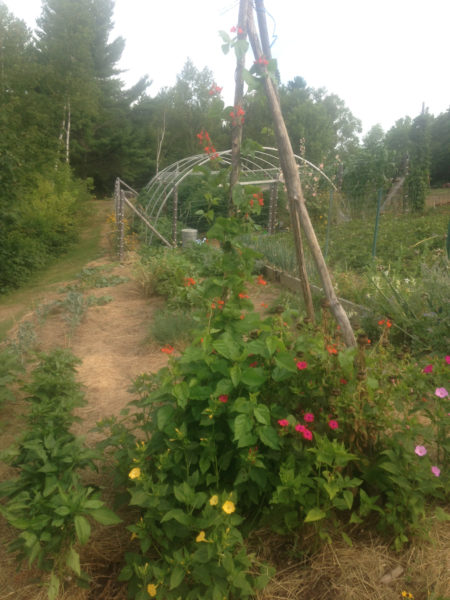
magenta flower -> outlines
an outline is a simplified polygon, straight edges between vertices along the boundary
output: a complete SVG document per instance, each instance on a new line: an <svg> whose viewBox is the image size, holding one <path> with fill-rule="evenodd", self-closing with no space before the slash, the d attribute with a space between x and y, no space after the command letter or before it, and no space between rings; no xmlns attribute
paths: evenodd
<svg viewBox="0 0 450 600"><path fill-rule="evenodd" d="M437 477L439 477L441 472L439 468L440 467L435 466L432 466L431 469L432 473Z"/></svg>
<svg viewBox="0 0 450 600"><path fill-rule="evenodd" d="M445 358L446 363L450 365L450 355L447 355Z"/></svg>
<svg viewBox="0 0 450 600"><path fill-rule="evenodd" d="M415 453L419 456L421 457L426 455L427 453L427 449L422 445L417 445L415 448Z"/></svg>
<svg viewBox="0 0 450 600"><path fill-rule="evenodd" d="M219 401L223 403L226 403L228 400L228 395L224 394L223 394L219 396Z"/></svg>
<svg viewBox="0 0 450 600"><path fill-rule="evenodd" d="M439 397L440 398L444 398L448 396L448 391L443 387L439 387L441 388L436 388L435 393L435 395Z"/></svg>
<svg viewBox="0 0 450 600"><path fill-rule="evenodd" d="M314 414L312 413L305 413L304 418L305 422L309 422L310 423L314 422Z"/></svg>
<svg viewBox="0 0 450 600"><path fill-rule="evenodd" d="M427 365L423 368L423 373L432 373L433 369L433 365L431 364Z"/></svg>
<svg viewBox="0 0 450 600"><path fill-rule="evenodd" d="M339 429L338 428L339 426L337 421L332 419L330 421L329 419L328 426L333 430Z"/></svg>
<svg viewBox="0 0 450 600"><path fill-rule="evenodd" d="M302 433L304 439L311 441L313 437L313 435L311 431L305 428L305 429Z"/></svg>
<svg viewBox="0 0 450 600"><path fill-rule="evenodd" d="M280 419L279 421L278 419L278 424L282 427L287 427L289 425L289 421L286 419Z"/></svg>
<svg viewBox="0 0 450 600"><path fill-rule="evenodd" d="M300 432L298 433L302 433L304 432L306 428L305 426L301 424L297 424L295 427L295 431Z"/></svg>
<svg viewBox="0 0 450 600"><path fill-rule="evenodd" d="M300 361L296 363L296 365L299 370L303 370L307 368L307 362L305 361Z"/></svg>

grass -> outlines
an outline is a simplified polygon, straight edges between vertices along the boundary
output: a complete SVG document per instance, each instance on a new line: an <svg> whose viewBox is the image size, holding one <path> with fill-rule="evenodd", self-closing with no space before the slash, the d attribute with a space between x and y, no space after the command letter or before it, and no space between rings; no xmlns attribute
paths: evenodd
<svg viewBox="0 0 450 600"><path fill-rule="evenodd" d="M56 259L46 268L34 274L32 278L21 288L0 297L0 315L7 315L4 318L0 316L0 341L4 340L8 332L19 319L35 305L40 295L51 288L56 284L74 279L87 263L100 257L103 252L100 246L102 226L111 210L110 202L96 200L92 202L92 213L88 218L80 236L79 241L70 248L66 254Z"/></svg>

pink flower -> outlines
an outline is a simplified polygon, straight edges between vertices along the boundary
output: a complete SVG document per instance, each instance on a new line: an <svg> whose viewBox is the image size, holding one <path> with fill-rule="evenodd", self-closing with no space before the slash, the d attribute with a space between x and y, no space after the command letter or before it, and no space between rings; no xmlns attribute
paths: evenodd
<svg viewBox="0 0 450 600"><path fill-rule="evenodd" d="M333 430L339 429L338 428L339 426L337 421L332 419L330 421L329 419L328 426Z"/></svg>
<svg viewBox="0 0 450 600"><path fill-rule="evenodd" d="M314 414L310 413L305 413L304 418L305 422L314 422Z"/></svg>
<svg viewBox="0 0 450 600"><path fill-rule="evenodd" d="M415 448L415 452L417 455L421 457L426 455L427 454L427 450L424 446L420 445L417 445Z"/></svg>
<svg viewBox="0 0 450 600"><path fill-rule="evenodd" d="M303 433L306 429L306 427L305 426L301 424L297 424L295 427L295 430L300 433Z"/></svg>
<svg viewBox="0 0 450 600"><path fill-rule="evenodd" d="M228 400L228 395L224 394L223 394L219 396L219 401L223 403L226 403Z"/></svg>
<svg viewBox="0 0 450 600"><path fill-rule="evenodd" d="M443 387L439 388L436 388L435 393L435 395L439 397L440 398L444 398L448 396L448 391Z"/></svg>
<svg viewBox="0 0 450 600"><path fill-rule="evenodd" d="M313 435L311 431L305 428L305 429L302 433L304 439L311 441L313 437Z"/></svg>
<svg viewBox="0 0 450 600"><path fill-rule="evenodd" d="M296 363L296 365L299 370L303 370L307 368L307 362L305 361L300 361Z"/></svg>
<svg viewBox="0 0 450 600"><path fill-rule="evenodd" d="M432 373L433 369L433 365L431 364L427 365L423 368L423 373Z"/></svg>
<svg viewBox="0 0 450 600"><path fill-rule="evenodd" d="M438 466L432 466L431 469L432 473L437 477L439 477L441 472Z"/></svg>
<svg viewBox="0 0 450 600"><path fill-rule="evenodd" d="M450 355L447 355L445 358L446 363L450 365Z"/></svg>
<svg viewBox="0 0 450 600"><path fill-rule="evenodd" d="M279 421L278 419L278 424L282 427L287 427L289 425L289 421L286 419L280 419Z"/></svg>

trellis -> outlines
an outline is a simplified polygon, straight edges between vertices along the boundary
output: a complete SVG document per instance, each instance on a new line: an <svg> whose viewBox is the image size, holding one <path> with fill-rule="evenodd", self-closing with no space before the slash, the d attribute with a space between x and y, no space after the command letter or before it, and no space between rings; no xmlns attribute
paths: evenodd
<svg viewBox="0 0 450 600"><path fill-rule="evenodd" d="M158 221L170 198L173 198L172 227L172 244L177 245L177 225L179 208L178 197L178 188L183 181L195 172L195 168L209 163L211 159L203 153L182 159L167 167L154 176L141 192L139 199L143 214L152 226L150 230L153 234L157 228ZM277 148L265 147L250 154L241 156L241 168L239 185L257 185L271 190L267 228L269 233L274 233L277 211L278 187L283 181ZM295 155L299 171L310 169L315 171L326 180L331 189L336 189L335 185L321 169L301 156ZM223 169L231 165L231 150L226 150L218 153L220 159L219 164ZM166 245L170 244L165 240Z"/></svg>

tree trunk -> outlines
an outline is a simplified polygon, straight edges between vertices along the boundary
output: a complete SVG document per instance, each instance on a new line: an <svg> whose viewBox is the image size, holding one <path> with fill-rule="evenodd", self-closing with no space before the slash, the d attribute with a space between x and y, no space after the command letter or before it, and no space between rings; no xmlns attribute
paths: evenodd
<svg viewBox="0 0 450 600"><path fill-rule="evenodd" d="M279 100L272 81L266 69L264 76L263 74L265 90L274 123L275 130L279 152L280 162L284 177L290 206L297 249L301 254L301 238L296 239L300 226L300 220L307 239L318 271L320 276L326 297L329 302L331 311L340 326L343 338L347 346L355 346L356 342L350 322L334 291L330 276L314 231L306 206L301 186L297 165L281 110ZM253 19L253 13L249 11L248 26L248 33L256 61L263 55Z"/></svg>

